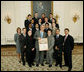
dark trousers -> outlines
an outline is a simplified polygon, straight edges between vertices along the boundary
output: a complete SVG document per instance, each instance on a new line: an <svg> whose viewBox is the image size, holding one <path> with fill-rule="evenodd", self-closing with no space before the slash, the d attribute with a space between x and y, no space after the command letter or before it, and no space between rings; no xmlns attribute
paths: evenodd
<svg viewBox="0 0 84 72"><path fill-rule="evenodd" d="M56 64L60 64L61 67L62 65L62 52L61 52L57 50L55 50L55 54Z"/></svg>
<svg viewBox="0 0 84 72"><path fill-rule="evenodd" d="M68 52L64 51L64 57L65 65L66 65L70 68L72 68L72 51L66 51Z"/></svg>
<svg viewBox="0 0 84 72"><path fill-rule="evenodd" d="M26 60L29 65L31 65L32 64L34 60L33 51L26 51Z"/></svg>
<svg viewBox="0 0 84 72"><path fill-rule="evenodd" d="M21 50L21 58L22 62L25 62L24 58L26 51L25 47L24 49Z"/></svg>

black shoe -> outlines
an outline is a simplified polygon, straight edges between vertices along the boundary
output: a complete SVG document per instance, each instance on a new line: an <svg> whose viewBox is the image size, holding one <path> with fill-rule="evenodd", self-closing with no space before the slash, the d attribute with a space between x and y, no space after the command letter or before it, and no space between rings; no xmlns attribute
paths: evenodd
<svg viewBox="0 0 84 72"><path fill-rule="evenodd" d="M36 64L32 63L33 66Z"/></svg>
<svg viewBox="0 0 84 72"><path fill-rule="evenodd" d="M44 66L44 64L41 64L41 66Z"/></svg>
<svg viewBox="0 0 84 72"><path fill-rule="evenodd" d="M31 63L30 65L29 63L29 67L32 67Z"/></svg>
<svg viewBox="0 0 84 72"><path fill-rule="evenodd" d="M62 65L60 65L60 68L62 68Z"/></svg>
<svg viewBox="0 0 84 72"><path fill-rule="evenodd" d="M52 67L52 65L49 65L49 67Z"/></svg>
<svg viewBox="0 0 84 72"><path fill-rule="evenodd" d="M18 62L21 63L21 60Z"/></svg>
<svg viewBox="0 0 84 72"><path fill-rule="evenodd" d="M36 64L37 68L39 65L40 64Z"/></svg>
<svg viewBox="0 0 84 72"><path fill-rule="evenodd" d="M55 64L55 66L58 66L58 64Z"/></svg>
<svg viewBox="0 0 84 72"><path fill-rule="evenodd" d="M23 62L23 66L25 66L25 62Z"/></svg>
<svg viewBox="0 0 84 72"><path fill-rule="evenodd" d="M68 68L68 71L71 71L71 68Z"/></svg>

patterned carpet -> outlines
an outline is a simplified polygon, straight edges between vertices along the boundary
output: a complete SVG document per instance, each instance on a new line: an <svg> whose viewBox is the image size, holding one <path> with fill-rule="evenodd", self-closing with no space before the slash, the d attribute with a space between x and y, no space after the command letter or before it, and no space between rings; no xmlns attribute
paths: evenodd
<svg viewBox="0 0 84 72"><path fill-rule="evenodd" d="M25 66L22 65L22 63L19 63L16 56L16 48L13 46L9 47L2 47L1 50L1 71L66 71L69 69L67 67L63 67L61 70L59 66L57 67L55 67L55 61L53 61L53 65L50 69L46 63L45 66L38 66L40 67L33 66L31 69L27 64L27 62ZM72 62L73 66L72 71L83 71L83 46L75 46L74 51L73 49ZM62 56L63 60L63 65L64 63L64 59Z"/></svg>

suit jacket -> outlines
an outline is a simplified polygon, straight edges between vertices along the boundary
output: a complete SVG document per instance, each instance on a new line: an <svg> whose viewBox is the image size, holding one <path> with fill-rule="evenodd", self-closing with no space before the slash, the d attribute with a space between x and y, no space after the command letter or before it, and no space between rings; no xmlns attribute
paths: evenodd
<svg viewBox="0 0 84 72"><path fill-rule="evenodd" d="M49 48L48 52L53 52L53 49L55 41L53 35L47 37L48 41L48 50Z"/></svg>
<svg viewBox="0 0 84 72"><path fill-rule="evenodd" d="M45 23L45 18L42 18L42 24Z"/></svg>
<svg viewBox="0 0 84 72"><path fill-rule="evenodd" d="M54 37L55 39L55 43L54 48L56 51L55 46L56 48L56 45L59 50L59 52L62 52L63 44L63 36L61 35L59 35L59 38L56 38L56 34Z"/></svg>
<svg viewBox="0 0 84 72"><path fill-rule="evenodd" d="M72 50L73 50L74 46L74 40L72 36L70 35L69 34L65 42L64 43L64 51L68 52ZM65 39L65 36L64 37Z"/></svg>
<svg viewBox="0 0 84 72"><path fill-rule="evenodd" d="M52 21L49 17L48 22L52 24Z"/></svg>
<svg viewBox="0 0 84 72"><path fill-rule="evenodd" d="M25 20L25 21L25 26L28 31L29 24L31 23L31 21L27 20Z"/></svg>
<svg viewBox="0 0 84 72"><path fill-rule="evenodd" d="M32 36L31 37L27 35L26 38L26 48L27 46L26 50L29 52L33 51L32 50L33 47L34 49L35 45L34 40Z"/></svg>
<svg viewBox="0 0 84 72"><path fill-rule="evenodd" d="M36 19L34 16L33 20L34 18L34 24L38 23L38 20L39 18Z"/></svg>
<svg viewBox="0 0 84 72"><path fill-rule="evenodd" d="M46 27L44 30L47 34L48 29L49 29L51 28L46 29Z"/></svg>
<svg viewBox="0 0 84 72"><path fill-rule="evenodd" d="M38 37L41 37L40 32L40 30L39 30L37 31L36 31L34 35L34 39L36 40L35 45L36 51L39 51L39 48ZM43 36L43 38L46 38L46 33L44 31Z"/></svg>
<svg viewBox="0 0 84 72"><path fill-rule="evenodd" d="M59 28L59 24L56 24L56 28L60 29Z"/></svg>
<svg viewBox="0 0 84 72"><path fill-rule="evenodd" d="M19 37L20 47L21 45L21 51L25 50L24 49L25 44L26 46L26 35L25 37L22 33Z"/></svg>

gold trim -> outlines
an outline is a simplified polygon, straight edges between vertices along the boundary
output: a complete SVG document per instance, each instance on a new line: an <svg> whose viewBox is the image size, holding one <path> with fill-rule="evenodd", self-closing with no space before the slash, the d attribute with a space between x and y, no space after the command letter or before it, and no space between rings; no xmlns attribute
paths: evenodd
<svg viewBox="0 0 84 72"><path fill-rule="evenodd" d="M33 1L31 1L31 14L33 18Z"/></svg>
<svg viewBox="0 0 84 72"><path fill-rule="evenodd" d="M53 1L51 1L51 12L53 15Z"/></svg>

